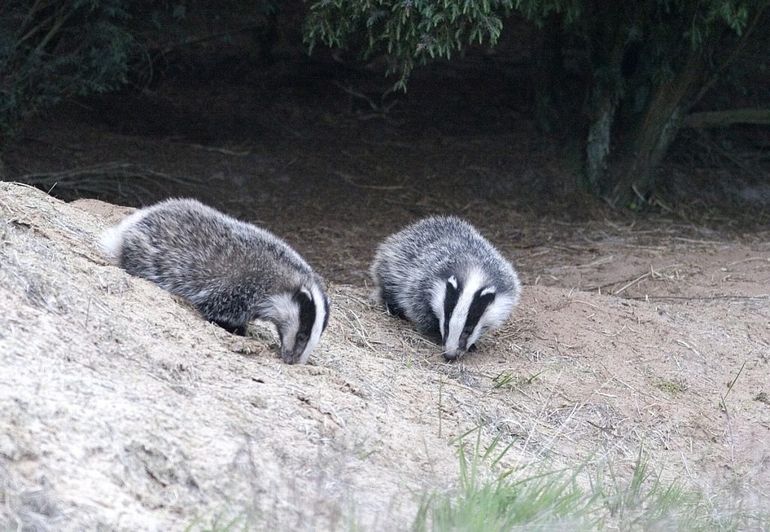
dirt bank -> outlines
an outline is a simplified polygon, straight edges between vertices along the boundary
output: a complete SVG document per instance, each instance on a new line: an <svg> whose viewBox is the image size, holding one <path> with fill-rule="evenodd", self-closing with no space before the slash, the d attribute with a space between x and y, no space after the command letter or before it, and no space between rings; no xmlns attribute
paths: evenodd
<svg viewBox="0 0 770 532"><path fill-rule="evenodd" d="M34 189L2 182L0 190L0 526L15 528L17 521L37 528L153 530L228 523L234 517L257 528L346 528L352 521L371 529L402 529L410 524L422 493L452 488L457 479L456 437L480 425L486 440L498 436L514 445L506 456L507 466L545 459L567 465L590 459L611 461L627 471L642 444L657 464L714 494L729 489L751 504L768 504L762 488L770 482L770 379L767 372L770 355L770 251L766 244L720 244L704 252L711 260L696 272L686 266L693 261L664 246L656 252L660 261L686 264L637 276L605 293L530 284L512 321L461 364L445 364L431 344L367 303L365 287L332 284L334 312L327 334L308 367L285 366L275 355L276 340L269 329L255 327L250 338L238 338L200 320L193 310L159 289L104 262L95 246L95 234L125 211L94 201L65 204ZM607 260L564 268L569 278L605 268Z"/></svg>

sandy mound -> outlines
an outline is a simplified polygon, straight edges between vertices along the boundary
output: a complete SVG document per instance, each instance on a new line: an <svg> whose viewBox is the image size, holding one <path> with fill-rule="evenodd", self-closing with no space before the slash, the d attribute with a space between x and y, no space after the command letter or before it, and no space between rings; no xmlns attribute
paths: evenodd
<svg viewBox="0 0 770 532"><path fill-rule="evenodd" d="M485 438L513 442L506 466L546 459L570 465L587 459L612 460L624 468L634 461L641 445L668 471L713 491L734 490L752 504L768 504L755 489L770 483L770 377L770 301L764 296L643 301L552 287L528 286L515 318L462 363L443 364L434 346L366 302L366 288L332 285L333 313L329 328L309 366L286 366L277 359L275 339L265 328L254 327L251 338L238 338L202 321L188 306L150 284L106 263L95 248L96 234L125 212L97 201L67 205L27 186L0 184L0 529L24 524L32 528L154 530L223 525L235 519L259 528L344 528L356 523L370 529L403 529L410 524L422 493L451 488L457 479L456 437L480 425Z"/></svg>

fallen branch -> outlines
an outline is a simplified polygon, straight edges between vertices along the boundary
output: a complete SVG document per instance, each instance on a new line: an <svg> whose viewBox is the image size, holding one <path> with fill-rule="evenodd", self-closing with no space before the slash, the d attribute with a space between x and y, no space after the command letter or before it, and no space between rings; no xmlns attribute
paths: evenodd
<svg viewBox="0 0 770 532"><path fill-rule="evenodd" d="M752 108L743 108L730 110L693 113L684 118L683 126L695 128L726 127L736 124L770 125L770 109Z"/></svg>

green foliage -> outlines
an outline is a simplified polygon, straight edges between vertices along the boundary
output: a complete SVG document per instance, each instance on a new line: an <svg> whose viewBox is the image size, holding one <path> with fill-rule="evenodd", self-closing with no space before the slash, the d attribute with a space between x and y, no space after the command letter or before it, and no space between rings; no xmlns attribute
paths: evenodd
<svg viewBox="0 0 770 532"><path fill-rule="evenodd" d="M360 49L365 57L381 53L387 53L398 66L394 69L400 73L399 85L403 87L408 76L415 66L437 58L449 59L468 45L477 44L496 45L502 30L504 18L513 13L518 13L541 27L548 17L557 17L560 21L559 30L583 41L587 49L599 56L610 51L606 47L616 41L624 47L631 43L646 42L653 57L647 59L665 71L677 57L670 55L673 47L688 44L694 48L703 49L726 28L739 35L745 28L751 15L764 3L760 0L651 0L629 3L594 0L446 0L439 2L428 0L317 0L311 2L305 28L305 38L311 50L319 43L332 47ZM601 77L611 75L598 60L595 75Z"/></svg>
<svg viewBox="0 0 770 532"><path fill-rule="evenodd" d="M108 91L120 86L126 79L129 58L134 41L126 27L129 17L122 0L7 0L0 5L0 147L12 133L17 125L29 114L66 98Z"/></svg>
<svg viewBox="0 0 770 532"><path fill-rule="evenodd" d="M468 45L486 43L493 46L498 40L503 26L503 17L510 13L517 3L512 0L473 0L436 2L429 0L364 0L360 1L332 0L320 0L311 4L305 25L305 38L311 49L319 42L331 47L345 47L351 43L362 50L366 57L384 52L396 60L389 73L400 73L397 86L405 88L406 80L416 64L423 64L432 59L448 59Z"/></svg>

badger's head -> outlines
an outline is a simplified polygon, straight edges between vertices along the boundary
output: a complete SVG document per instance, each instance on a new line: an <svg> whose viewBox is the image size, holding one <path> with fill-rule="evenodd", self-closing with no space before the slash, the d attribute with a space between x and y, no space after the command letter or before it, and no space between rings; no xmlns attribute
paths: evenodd
<svg viewBox="0 0 770 532"><path fill-rule="evenodd" d="M271 306L267 313L269 318L276 325L281 342L281 357L287 364L304 364L313 350L317 345L323 332L327 327L330 308L329 300L319 282L313 282L302 286L295 290L275 296L271 298Z"/></svg>
<svg viewBox="0 0 770 532"><path fill-rule="evenodd" d="M449 273L434 284L432 292L431 307L438 320L439 328L444 349L443 354L447 360L454 360L473 347L483 333L498 327L507 319L518 298L517 287L500 286L479 268L474 267L463 271Z"/></svg>

